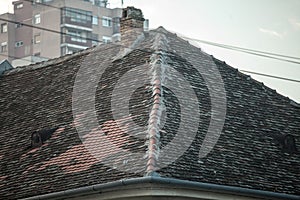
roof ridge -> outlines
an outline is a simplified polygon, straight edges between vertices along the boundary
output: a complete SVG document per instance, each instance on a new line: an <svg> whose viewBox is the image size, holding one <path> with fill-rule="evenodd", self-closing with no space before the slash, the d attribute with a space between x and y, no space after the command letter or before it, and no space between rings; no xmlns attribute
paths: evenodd
<svg viewBox="0 0 300 200"><path fill-rule="evenodd" d="M147 139L149 140L148 143L147 159L146 170L146 176L158 176L160 175L156 172L159 167L158 164L158 159L160 151L160 127L163 108L163 89L162 84L164 79L165 73L164 65L165 61L164 55L167 50L167 41L165 36L161 33L156 33L154 39L152 48L155 49L150 58L150 72L152 77L151 81L152 91L153 105L151 109L149 114L148 133Z"/></svg>

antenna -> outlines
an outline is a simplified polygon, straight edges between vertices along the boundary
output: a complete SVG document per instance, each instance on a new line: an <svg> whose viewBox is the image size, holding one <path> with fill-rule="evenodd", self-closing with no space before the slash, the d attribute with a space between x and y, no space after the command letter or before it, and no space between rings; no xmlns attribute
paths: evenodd
<svg viewBox="0 0 300 200"><path fill-rule="evenodd" d="M121 3L123 9L124 1L125 0L121 0Z"/></svg>

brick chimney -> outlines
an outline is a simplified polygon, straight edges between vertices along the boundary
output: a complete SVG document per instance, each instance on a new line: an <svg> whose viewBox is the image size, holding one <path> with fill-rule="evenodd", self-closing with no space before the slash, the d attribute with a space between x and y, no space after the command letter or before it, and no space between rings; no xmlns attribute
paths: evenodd
<svg viewBox="0 0 300 200"><path fill-rule="evenodd" d="M137 39L138 36L143 32L144 28L144 23L145 19L144 19L142 11L133 7L126 7L128 8L124 8L122 12L122 17L120 22L120 26L121 40L122 44L128 46Z"/></svg>

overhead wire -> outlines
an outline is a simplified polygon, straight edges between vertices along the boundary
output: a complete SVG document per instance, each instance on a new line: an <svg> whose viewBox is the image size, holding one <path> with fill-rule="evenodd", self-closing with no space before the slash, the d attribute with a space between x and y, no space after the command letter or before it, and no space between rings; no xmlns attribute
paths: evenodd
<svg viewBox="0 0 300 200"><path fill-rule="evenodd" d="M262 56L268 58L289 62L297 64L300 64L300 62L293 61L281 58L275 57L273 56L278 56L293 59L299 59L300 61L300 58L297 57L287 56L280 54L272 53L244 48L234 46L211 42L183 36L178 36L185 39L203 43L214 46L225 48L230 50L234 50L258 56ZM89 40L94 41L101 43L103 42L99 40L92 38L77 36L60 31L58 31L42 27L11 20L5 19L0 17L0 20L15 24L21 24L28 27L50 32L63 35L76 37L77 38ZM239 70L244 72L267 77L280 79L283 80L296 82L300 82L299 80L290 79L288 78L270 75L261 73L248 71L244 70ZM57 9L61 9L61 8L47 4L34 2L38 4L39 4ZM26 59L9 56L9 57L28 61L31 61ZM29 2L33 2L32 0L23 0ZM264 55L265 54L273 55L272 56ZM119 45L125 47L124 45L118 44ZM78 14L82 14L83 13L78 12ZM97 17L101 20L103 18ZM4 54L0 54L1 55L3 55L8 56Z"/></svg>
<svg viewBox="0 0 300 200"><path fill-rule="evenodd" d="M251 74L262 76L270 78L278 79L292 82L300 83L300 80L293 79L277 76L267 74L256 72L245 70L239 70L239 71ZM13 56L8 56L8 57L22 60L26 61L30 61L31 63L31 60L25 58L21 58ZM115 44L113 43L114 46L118 46L126 48L131 48L120 44ZM136 49L136 50L144 52L149 53L149 51L147 51L140 49ZM6 56L8 55L4 54L0 53L0 55ZM51 58L47 58L45 59L49 59ZM112 46L111 48L113 48Z"/></svg>
<svg viewBox="0 0 300 200"><path fill-rule="evenodd" d="M298 57L282 55L283 54L272 53L264 51L255 50L247 48L245 48L217 43L212 42L198 39L188 37L184 36L180 36L183 38L194 41L219 47L235 51L239 51L245 53L252 54L252 55L264 57L292 63L296 64L300 64L300 62L295 61L286 59L282 59L284 58L295 59L300 61L300 58ZM47 4L40 2L35 2L32 0L23 0L25 1L33 3L39 5L50 7L56 9L61 10L61 8L59 7L48 4ZM83 14L80 12L72 11L72 13L79 14ZM113 23L121 23L118 21L114 21L112 20ZM92 15L86 15L92 18L94 16ZM105 19L98 16L97 17L99 19ZM78 36L78 38L82 38L80 37ZM282 58L277 58L280 57Z"/></svg>
<svg viewBox="0 0 300 200"><path fill-rule="evenodd" d="M263 51L240 47L229 45L202 40L194 38L183 36L179 36L185 39L202 43L221 48L223 48L235 51L239 51L245 53L251 54L257 56L274 59L278 60L292 63L296 64L300 64L300 57L290 56L285 55L281 54ZM34 0L23 0L25 1L33 3L38 5L50 7L56 9L61 10L61 8L59 7L44 3L40 2L34 2ZM113 24L114 23L120 24L120 21L116 20L112 20ZM78 14L82 14L81 12L73 11L72 9L72 13ZM106 19L98 16L97 16L98 20L99 20ZM92 15L86 15L92 18L92 17L96 17ZM289 59L299 60L299 63L298 61L288 60ZM280 57L282 58L277 58Z"/></svg>
<svg viewBox="0 0 300 200"><path fill-rule="evenodd" d="M194 41L201 43L204 43L212 45L220 45L220 47L226 47L230 48L235 49L246 51L248 51L264 54L268 54L274 56L282 57L287 58L298 60L300 60L300 57L289 56L281 54L274 53L263 51L255 50L247 48L245 48L229 45L217 43L203 40L193 38L184 36L182 36L183 38Z"/></svg>
<svg viewBox="0 0 300 200"><path fill-rule="evenodd" d="M90 41L103 42L97 39L86 37L77 36L60 31L55 30L46 28L40 26L36 26L34 25L28 24L21 22L7 19L3 18L0 17L0 20L3 21L10 23L17 24L22 24L20 25L24 26L37 29L50 32L62 35L71 36L82 39L85 39Z"/></svg>
<svg viewBox="0 0 300 200"><path fill-rule="evenodd" d="M188 37L182 36L181 37L188 40L206 44L209 45L226 49L236 51L253 55L268 58L283 61L292 63L296 64L300 64L300 59L300 58L291 56L288 56L280 54L272 53L261 51L244 48L228 45L206 41ZM299 63L298 61L290 60L291 59L292 59L299 60ZM286 59L286 58L290 58L290 59Z"/></svg>
<svg viewBox="0 0 300 200"><path fill-rule="evenodd" d="M300 80L292 79L278 76L266 74L264 73L255 72L246 70L239 70L239 71L251 74L262 76L272 78L283 80L293 82L300 83Z"/></svg>

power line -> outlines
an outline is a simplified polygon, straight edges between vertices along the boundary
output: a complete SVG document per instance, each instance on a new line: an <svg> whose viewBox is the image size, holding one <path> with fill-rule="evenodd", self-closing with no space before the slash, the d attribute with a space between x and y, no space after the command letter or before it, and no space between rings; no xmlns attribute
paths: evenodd
<svg viewBox="0 0 300 200"><path fill-rule="evenodd" d="M252 74L263 76L276 79L280 79L281 80L293 82L300 83L300 80L297 80L283 77L271 75L257 72L250 71L244 70L239 70L239 71L247 73ZM5 54L0 53L0 55L7 56L11 58L18 59L26 61L28 61L32 62L33 61L25 58L21 58L13 56L9 56ZM115 46L125 47L124 45L118 44L113 43L113 46L107 49L113 48ZM140 49L135 49L142 52L144 52L149 53L151 51L148 51ZM49 59L51 58L47 58L45 59ZM105 50L107 50L106 48Z"/></svg>
<svg viewBox="0 0 300 200"><path fill-rule="evenodd" d="M185 39L202 43L222 48L231 50L245 53L250 54L257 56L274 59L277 60L288 62L296 64L300 64L300 62L287 59L283 59L286 58L294 59L299 60L300 60L300 58L296 57L289 56L278 54L261 51L248 49L234 46L221 44L198 39L182 36L181 37ZM279 57L274 57L277 56ZM278 58L281 57L283 58Z"/></svg>
<svg viewBox="0 0 300 200"><path fill-rule="evenodd" d="M251 74L260 75L258 76L263 76L276 79L280 79L281 80L293 82L300 83L300 80L297 80L283 77L277 76L261 73L251 71L243 70L239 70L239 71ZM5 56L7 56L11 58L18 59L26 61L28 61L32 62L33 61L25 58L20 58L13 56L9 56L5 54L0 53L0 55ZM144 50L138 49L137 50L144 52L145 52ZM121 45L116 45L118 46L123 46ZM45 59L49 59L51 58L47 58ZM115 45L117 44L113 44ZM105 50L107 50L106 48Z"/></svg>
<svg viewBox="0 0 300 200"><path fill-rule="evenodd" d="M245 51L249 51L263 54L267 54L269 55L281 57L293 59L298 60L300 60L300 57L287 56L287 55L280 54L274 53L263 51L255 50L247 48L245 48L229 45L217 43L212 42L198 39L182 36L184 38L190 40L197 41L197 42L209 44L214 45L218 45L231 48L233 49L237 49Z"/></svg>
<svg viewBox="0 0 300 200"><path fill-rule="evenodd" d="M287 81L295 82L300 83L300 80L293 79L282 77L272 75L261 73L251 71L243 70L239 70L239 71L251 74L260 75L258 76L263 76L271 78L279 79Z"/></svg>
<svg viewBox="0 0 300 200"><path fill-rule="evenodd" d="M271 56L263 55L259 53L253 53L256 52L260 52L268 54L267 52L260 51L243 48L227 45L220 44L206 41L192 38L185 37L181 37L189 40L193 40L199 42L206 43L210 45L221 47L229 49L243 52L248 53L259 56L263 56L269 58L281 60L289 62L293 62L299 64L300 64L299 62L292 61L284 59ZM52 32L58 34L70 36L74 36L75 35L68 34L63 32L45 28L24 23L10 20L2 18L0 18L0 20L16 24L21 24L28 27L39 29L45 31ZM299 82L298 80L291 79L282 77L264 74L256 72L252 72L244 70L239 70L244 72L264 76L266 76L271 78L275 78L288 81ZM75 37L88 40L100 42L101 43L102 41L96 39L85 37L75 36ZM16 58L18 57L9 56L9 57L17 59L23 59L21 60L32 61L22 58ZM284 56L284 55L269 53L270 55L275 55L284 57ZM298 59L300 59L300 58L293 57L289 56L285 56L289 58ZM117 45L125 47L124 45L119 44ZM249 51L255 51L253 52L247 52ZM0 54L6 56L8 56L4 54ZM27 1L31 1L29 0L24 0Z"/></svg>
<svg viewBox="0 0 300 200"><path fill-rule="evenodd" d="M268 58L283 61L292 63L296 64L300 64L300 62L296 61L290 60L288 59L293 59L298 60L300 61L300 57L288 56L281 54L274 53L263 51L255 50L247 48L245 48L229 45L222 44L208 41L198 39L182 36L181 37L185 39L194 41L210 45L235 51L237 51L253 55ZM60 10L61 10L61 8L56 6L39 2L35 2L32 0L23 0L25 1L37 4L38 5L46 6ZM73 11L72 9L72 13L79 14L83 15L82 14L81 12ZM118 21L113 21L112 19L112 22L119 24L121 23ZM103 19L105 19L98 16L96 17L101 20ZM92 17L94 16L92 15L86 15ZM83 38L84 40L84 37L79 37L78 35L78 38ZM91 39L92 41L96 41L97 40ZM277 58L280 57L282 58Z"/></svg>
<svg viewBox="0 0 300 200"><path fill-rule="evenodd" d="M1 21L4 21L9 23L18 24L23 24L21 25L26 26L31 28L35 28L41 30L50 32L62 35L71 36L78 38L87 40L92 41L100 42L100 43L103 41L99 41L101 40L85 37L77 36L63 32L54 30L53 29L43 28L45 27L36 26L20 22L6 19L4 18L0 18Z"/></svg>

